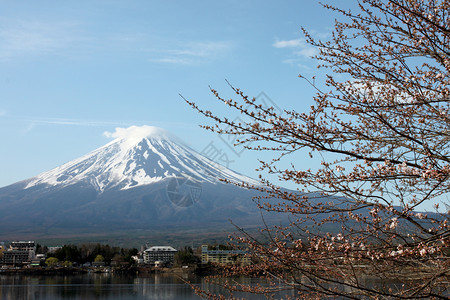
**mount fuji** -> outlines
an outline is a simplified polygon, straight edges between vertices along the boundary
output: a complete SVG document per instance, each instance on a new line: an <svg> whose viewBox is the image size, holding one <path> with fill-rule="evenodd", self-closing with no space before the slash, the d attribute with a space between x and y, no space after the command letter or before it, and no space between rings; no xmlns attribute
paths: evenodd
<svg viewBox="0 0 450 300"><path fill-rule="evenodd" d="M43 185L58 187L65 187L76 184L83 183L89 185L101 193L110 189L126 190L134 187L143 186L162 181L168 178L185 178L197 183L216 183L218 179L227 179L237 183L244 182L252 184L258 184L254 180L234 172L222 166L199 154L184 144L181 140L160 128L148 126L138 127L134 126L120 131L113 136L119 136L108 144L84 156L28 180L25 189Z"/></svg>
<svg viewBox="0 0 450 300"><path fill-rule="evenodd" d="M118 128L114 134L109 135L115 139L109 143L79 158L29 179L4 187L0 189L0 235L10 235L29 232L39 233L43 235L78 231L95 233L116 230L134 230L175 226L196 228L227 223L229 219L250 223L260 215L252 198L257 192L224 183L220 179L238 183L244 182L250 185L258 185L258 182L218 164L190 148L179 139L163 129L149 126Z"/></svg>

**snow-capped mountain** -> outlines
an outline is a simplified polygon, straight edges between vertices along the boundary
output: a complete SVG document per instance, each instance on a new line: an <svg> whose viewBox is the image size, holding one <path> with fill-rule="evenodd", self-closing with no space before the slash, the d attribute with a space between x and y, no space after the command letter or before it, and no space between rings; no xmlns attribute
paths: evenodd
<svg viewBox="0 0 450 300"><path fill-rule="evenodd" d="M220 179L257 185L257 181L226 168L203 156L163 129L148 126L117 129L115 133L108 135L116 138L106 145L70 162L31 178L0 189L0 235L12 236L20 232L30 232L46 235L78 232L103 233L118 229L122 230L161 227L176 225L192 228L204 228L214 224L228 224L229 219L252 223L255 219L259 219L259 212L252 198L257 192L224 183Z"/></svg>
<svg viewBox="0 0 450 300"><path fill-rule="evenodd" d="M251 184L258 184L254 180L230 170L201 155L184 144L181 140L160 128L148 126L138 127L134 126L126 129L128 135L118 137L108 144L84 156L33 178L27 183L25 189L44 184L55 186L67 186L82 182L88 183L99 191L114 188L122 190L154 183L172 177L182 177L201 182L217 183L218 179L225 179L235 182L247 182Z"/></svg>

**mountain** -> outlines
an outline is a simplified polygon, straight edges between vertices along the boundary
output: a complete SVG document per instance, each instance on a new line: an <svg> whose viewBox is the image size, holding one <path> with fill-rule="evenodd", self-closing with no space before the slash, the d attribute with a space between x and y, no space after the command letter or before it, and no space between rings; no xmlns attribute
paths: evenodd
<svg viewBox="0 0 450 300"><path fill-rule="evenodd" d="M218 179L226 179L236 183L245 182L258 185L257 181L226 168L203 156L184 144L181 140L162 129L148 126L134 127L118 130L113 141L79 158L29 179L4 187L0 189L0 234L10 236L14 234L33 232L43 234L62 234L75 231L95 233L119 230L134 230L154 228L165 228L181 226L187 228L204 228L208 226L220 226L232 219L251 224L260 216L252 199L256 192L223 183Z"/></svg>
<svg viewBox="0 0 450 300"><path fill-rule="evenodd" d="M160 182L168 178L182 177L198 182L216 183L219 178L228 179L238 183L244 181L254 184L258 184L254 180L230 170L206 158L184 144L181 140L162 129L148 126L127 128L128 136L121 136L110 143L84 156L28 180L25 189L36 187L43 184L54 187L66 187L71 185L83 183L91 186L101 193L113 189L126 190L132 188Z"/></svg>

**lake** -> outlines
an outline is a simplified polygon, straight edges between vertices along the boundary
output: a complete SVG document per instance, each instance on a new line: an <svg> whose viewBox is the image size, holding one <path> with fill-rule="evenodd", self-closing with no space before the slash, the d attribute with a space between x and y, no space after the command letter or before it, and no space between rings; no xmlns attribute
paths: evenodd
<svg viewBox="0 0 450 300"><path fill-rule="evenodd" d="M29 300L40 299L100 299L104 300L115 299L131 300L140 299L166 299L175 300L202 299L195 294L192 288L175 275L167 274L150 274L145 277L138 276L103 274L93 274L71 275L25 275L21 274L7 275L0 275L0 299L24 299ZM200 287L214 291L221 291L220 287L208 284L204 278L186 275L184 279L188 280ZM243 283L250 284L256 283L260 279L240 278L239 281ZM240 294L239 296L249 299L260 299L261 296ZM287 296L284 293L278 297Z"/></svg>

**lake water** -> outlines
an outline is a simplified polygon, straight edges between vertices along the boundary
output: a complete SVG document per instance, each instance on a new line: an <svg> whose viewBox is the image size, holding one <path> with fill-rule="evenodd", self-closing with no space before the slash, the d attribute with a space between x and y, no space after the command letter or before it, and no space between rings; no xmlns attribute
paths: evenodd
<svg viewBox="0 0 450 300"><path fill-rule="evenodd" d="M151 274L146 277L105 274L94 274L51 276L45 276L14 274L16 275L0 275L0 299L9 299L13 300L20 299L33 300L52 299L100 299L104 300L115 299L131 300L140 299L167 299L173 300L202 299L194 293L193 289L179 278L173 275L167 274ZM186 277L185 278L196 285L213 291L221 291L220 287L208 284L203 278L194 276ZM240 281L247 284L259 279L241 278ZM240 294L240 298L245 296L248 299L261 299L257 296Z"/></svg>
<svg viewBox="0 0 450 300"><path fill-rule="evenodd" d="M201 299L188 284L178 277L170 274L150 274L145 276L115 275L108 273L101 274L91 273L79 275L25 275L21 274L7 275L0 275L0 300L39 300L74 299L129 300L143 299L174 300L184 300ZM227 294L220 286L211 284L201 277L184 275L183 279L188 280L195 285L203 289L219 293ZM263 279L243 277L234 280L247 285L264 284ZM240 293L233 295L240 298L253 299L265 298L260 295L256 295ZM286 298L293 295L293 291L285 291L275 294L275 299ZM396 288L395 282L388 282L387 287Z"/></svg>

